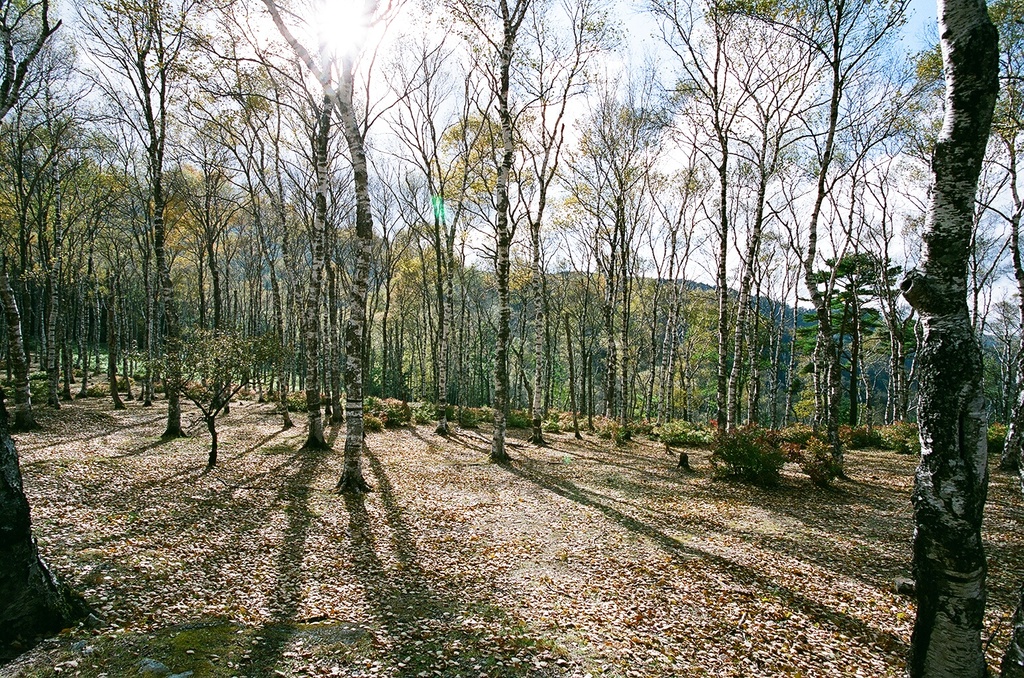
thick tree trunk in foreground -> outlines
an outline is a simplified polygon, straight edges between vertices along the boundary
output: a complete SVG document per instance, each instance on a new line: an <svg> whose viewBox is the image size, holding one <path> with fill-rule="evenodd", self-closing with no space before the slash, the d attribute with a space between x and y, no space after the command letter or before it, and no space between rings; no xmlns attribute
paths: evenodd
<svg viewBox="0 0 1024 678"><path fill-rule="evenodd" d="M40 634L60 631L88 614L88 608L82 600L54 578L39 555L31 531L30 509L23 490L18 457L14 444L8 432L8 415L0 397L0 642L7 642L19 636L28 639Z"/></svg>
<svg viewBox="0 0 1024 678"><path fill-rule="evenodd" d="M972 0L947 0L939 3L940 29L946 78L946 117L932 160L934 183L920 270L910 272L901 284L905 297L920 314L925 332L918 354L920 381L919 421L922 450L912 498L915 510L913 562L918 604L908 669L911 677L979 678L988 674L980 635L986 598L986 563L980 534L988 481L985 401L982 386L982 355L972 328L967 306L967 259L971 246L972 218L978 177L988 137L998 86L997 34L982 3Z"/></svg>

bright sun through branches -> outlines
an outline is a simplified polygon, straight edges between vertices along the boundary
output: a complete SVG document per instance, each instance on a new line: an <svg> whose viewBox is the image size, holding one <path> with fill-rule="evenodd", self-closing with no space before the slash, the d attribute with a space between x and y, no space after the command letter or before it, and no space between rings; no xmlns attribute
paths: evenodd
<svg viewBox="0 0 1024 678"><path fill-rule="evenodd" d="M321 43L337 54L356 52L365 42L370 28L371 18L368 14L368 3L364 0L318 0L317 5L315 30Z"/></svg>

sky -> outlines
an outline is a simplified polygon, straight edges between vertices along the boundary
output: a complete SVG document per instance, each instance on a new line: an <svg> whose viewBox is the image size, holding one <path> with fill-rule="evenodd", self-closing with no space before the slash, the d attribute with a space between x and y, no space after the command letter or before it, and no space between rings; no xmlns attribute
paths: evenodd
<svg viewBox="0 0 1024 678"><path fill-rule="evenodd" d="M927 47L934 41L937 34L937 0L911 0L909 8L910 16L907 24L904 29L902 41L908 52L916 52Z"/></svg>

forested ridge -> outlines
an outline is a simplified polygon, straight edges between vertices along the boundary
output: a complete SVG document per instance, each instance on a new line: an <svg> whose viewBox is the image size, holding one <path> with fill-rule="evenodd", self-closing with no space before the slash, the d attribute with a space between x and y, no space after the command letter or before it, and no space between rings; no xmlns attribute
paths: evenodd
<svg viewBox="0 0 1024 678"><path fill-rule="evenodd" d="M912 596L918 605L912 636L884 621L886 654L907 656L910 675L982 675L1001 661L1002 676L1024 676L1024 598L1002 574L986 618L986 568L1012 569L1021 555L1007 548L986 560L983 527L990 473L1022 474L1024 289L1018 147L1023 131L1024 8L1016 0L939 2L940 36L908 52L907 1L803 0L612 3L599 0L307 0L100 0L78 4L0 0L0 305L0 357L4 362L0 504L19 564L0 640L22 643L83 618L94 628L118 613L74 592L42 564L32 538L25 496L53 464L35 456L25 491L11 432L35 446L70 444L67 461L93 479L111 458L89 440L55 435L78 415L151 438L136 445L97 424L96 436L130 456L206 450L176 481L230 487L230 508L250 482L224 473L270 477L258 454L277 435L295 450L280 497L307 497L286 509L290 531L326 468L360 542L350 555L380 589L371 513L414 541L381 458L402 465L395 444L455 460L468 452L667 549L731 571L729 542L701 546L644 522L662 496L703 497L734 481L759 488L766 504L803 486L820 511L828 498L888 507L902 489L915 508L903 564L889 572L886 596ZM561 635L522 675L585 675ZM277 635L306 618L342 619L322 611L301 617L295 592L271 614ZM604 466L616 465L613 503L637 501L638 515L591 493ZM755 665L768 673L827 670L775 658ZM133 461L125 492L134 497L153 470ZM564 463L597 464L564 477L542 471L564 452ZM906 465L875 453L921 455L911 493ZM364 610L348 619L357 646L373 615ZM871 537L892 550L893 530L870 528ZM838 538L840 519L832 514L818 537ZM451 471L431 462L415 482ZM502 676L496 653L480 665ZM395 548L403 568L420 557ZM872 495L875 480L898 494ZM257 623L235 609L230 623ZM52 516L49 492L34 496ZM893 670L891 656L873 670Z"/></svg>

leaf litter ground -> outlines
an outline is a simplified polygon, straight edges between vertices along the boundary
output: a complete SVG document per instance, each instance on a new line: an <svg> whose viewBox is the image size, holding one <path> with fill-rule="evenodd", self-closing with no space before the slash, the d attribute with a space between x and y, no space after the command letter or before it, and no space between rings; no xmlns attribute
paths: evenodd
<svg viewBox="0 0 1024 678"><path fill-rule="evenodd" d="M620 446L593 437L550 434L547 448L513 440L511 465L488 464L489 440L485 431L458 431L446 440L424 425L369 435L363 470L375 491L358 499L332 491L341 471L341 452L302 453L303 424L284 432L269 406L241 401L221 421L221 465L204 474L207 439L195 414L190 439L162 442L163 410L130 403L127 411L112 412L105 401L82 401L42 415L43 431L16 436L40 549L53 569L84 594L106 622L100 629L67 629L0 668L0 676L137 676L141 659L155 659L175 671L201 676L814 676L903 674L914 602L893 592L893 578L909 575L913 458L880 451L847 452L849 480L823 491L789 467L779 488L765 490L712 480L707 452L690 451L695 473L680 472L658 444L642 441ZM990 590L985 640L993 668L1008 639L1013 592L1024 572L1019 491L1012 477L993 473L986 524Z"/></svg>

